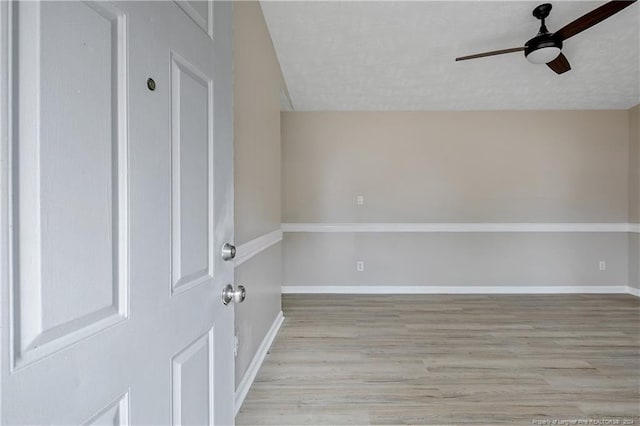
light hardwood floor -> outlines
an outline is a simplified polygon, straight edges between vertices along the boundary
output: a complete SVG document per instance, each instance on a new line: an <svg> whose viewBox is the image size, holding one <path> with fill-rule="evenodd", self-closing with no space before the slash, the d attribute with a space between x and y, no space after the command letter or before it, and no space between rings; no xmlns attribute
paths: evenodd
<svg viewBox="0 0 640 426"><path fill-rule="evenodd" d="M554 420L593 420L613 419L621 424L640 424L640 299L626 295L493 295L489 296L441 295L368 296L354 295L288 295L283 297L283 309L286 320L236 419L238 425L262 424L550 424Z"/></svg>

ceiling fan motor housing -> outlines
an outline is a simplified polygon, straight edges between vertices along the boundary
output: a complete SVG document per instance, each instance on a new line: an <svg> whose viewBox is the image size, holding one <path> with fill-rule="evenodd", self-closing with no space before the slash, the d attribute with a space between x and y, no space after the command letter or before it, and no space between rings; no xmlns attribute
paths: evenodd
<svg viewBox="0 0 640 426"><path fill-rule="evenodd" d="M545 64L550 62L557 58L561 51L563 44L562 40L554 37L552 33L543 33L545 34L540 34L530 40L526 43L524 53L528 61L537 64Z"/></svg>

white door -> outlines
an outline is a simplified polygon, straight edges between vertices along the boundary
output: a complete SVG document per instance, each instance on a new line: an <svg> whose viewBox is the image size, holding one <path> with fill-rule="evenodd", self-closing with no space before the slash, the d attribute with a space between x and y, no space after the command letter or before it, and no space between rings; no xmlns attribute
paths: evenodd
<svg viewBox="0 0 640 426"><path fill-rule="evenodd" d="M1 2L0 6L1 94L0 208L1 338L1 419L3 424L233 424L233 305L224 306L220 297L223 287L234 281L232 264L221 259L220 246L233 240L232 126L232 5L225 2Z"/></svg>

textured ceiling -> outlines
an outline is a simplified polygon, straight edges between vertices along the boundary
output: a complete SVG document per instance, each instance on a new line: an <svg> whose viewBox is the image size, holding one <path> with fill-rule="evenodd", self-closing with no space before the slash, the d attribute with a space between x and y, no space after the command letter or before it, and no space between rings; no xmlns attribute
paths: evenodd
<svg viewBox="0 0 640 426"><path fill-rule="evenodd" d="M558 76L545 66L529 64L521 52L455 63L454 57L491 50L521 46L538 32L539 22L530 13L540 2L510 1L497 2L475 1L371 2L261 1L263 11L295 110L490 110L513 109L626 109L638 104L640 99L640 4L636 3L604 22L566 41L563 50L574 69ZM547 23L549 30L553 31L605 2L556 1Z"/></svg>

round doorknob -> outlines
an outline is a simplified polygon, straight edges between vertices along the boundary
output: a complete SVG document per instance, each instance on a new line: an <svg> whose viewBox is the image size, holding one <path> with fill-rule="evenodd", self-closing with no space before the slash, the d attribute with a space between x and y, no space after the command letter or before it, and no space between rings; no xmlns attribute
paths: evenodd
<svg viewBox="0 0 640 426"><path fill-rule="evenodd" d="M229 283L223 290L222 294L222 298L224 305L228 305L230 302L241 303L245 300L246 296L246 291L245 286L239 285L235 288Z"/></svg>
<svg viewBox="0 0 640 426"><path fill-rule="evenodd" d="M224 261L228 261L234 259L236 255L236 247L231 244L227 243L225 243L222 248L221 256Z"/></svg>
<svg viewBox="0 0 640 426"><path fill-rule="evenodd" d="M234 293L234 299L233 299L235 303L242 303L246 298L246 290L244 286L240 285L238 285Z"/></svg>

